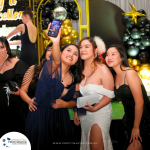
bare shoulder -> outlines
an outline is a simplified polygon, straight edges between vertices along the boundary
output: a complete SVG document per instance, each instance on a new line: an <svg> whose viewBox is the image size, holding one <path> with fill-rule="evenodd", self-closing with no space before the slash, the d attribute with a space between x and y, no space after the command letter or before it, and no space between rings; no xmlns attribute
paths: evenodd
<svg viewBox="0 0 150 150"><path fill-rule="evenodd" d="M105 64L97 64L97 71L100 73L105 74L111 71L109 69Z"/></svg>
<svg viewBox="0 0 150 150"><path fill-rule="evenodd" d="M137 73L134 69L129 69L131 70L127 70L126 73L126 77L129 78L139 77Z"/></svg>

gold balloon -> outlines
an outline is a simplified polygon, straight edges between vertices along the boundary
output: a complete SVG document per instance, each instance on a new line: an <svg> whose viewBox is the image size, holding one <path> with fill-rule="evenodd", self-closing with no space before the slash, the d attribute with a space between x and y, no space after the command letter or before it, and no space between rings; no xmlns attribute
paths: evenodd
<svg viewBox="0 0 150 150"><path fill-rule="evenodd" d="M128 63L131 64L132 64L132 60L134 60L132 58L128 58Z"/></svg>
<svg viewBox="0 0 150 150"><path fill-rule="evenodd" d="M47 45L51 43L52 42L49 38L49 40L44 40L44 50L47 46Z"/></svg>
<svg viewBox="0 0 150 150"><path fill-rule="evenodd" d="M140 69L140 66L136 66L135 69L137 71L141 70Z"/></svg>
<svg viewBox="0 0 150 150"><path fill-rule="evenodd" d="M69 31L66 27L62 29L61 32L63 36L67 36L69 33Z"/></svg>
<svg viewBox="0 0 150 150"><path fill-rule="evenodd" d="M62 26L66 26L64 27L68 26L71 26L72 28L72 24L71 20L67 19L65 19L62 24Z"/></svg>
<svg viewBox="0 0 150 150"><path fill-rule="evenodd" d="M76 45L77 44L73 41L72 40L72 44Z"/></svg>
<svg viewBox="0 0 150 150"><path fill-rule="evenodd" d="M134 66L131 64L129 64L130 67L134 69Z"/></svg>
<svg viewBox="0 0 150 150"><path fill-rule="evenodd" d="M131 64L133 65L131 66L137 66L138 62L138 60L137 59L133 59Z"/></svg>
<svg viewBox="0 0 150 150"><path fill-rule="evenodd" d="M76 40L78 38L79 34L77 30L74 29L73 28L70 34L70 35L72 38L72 40Z"/></svg>
<svg viewBox="0 0 150 150"><path fill-rule="evenodd" d="M42 39L49 40L49 38L46 33L48 31L46 29L42 31L44 32L41 33L41 36L44 38Z"/></svg>
<svg viewBox="0 0 150 150"><path fill-rule="evenodd" d="M61 40L61 44L65 46L65 45L70 44L72 43L72 39L71 36L65 36L67 37L62 37Z"/></svg>
<svg viewBox="0 0 150 150"><path fill-rule="evenodd" d="M72 27L70 26L65 27L68 29L69 33L72 31Z"/></svg>
<svg viewBox="0 0 150 150"><path fill-rule="evenodd" d="M139 60L137 60L137 65L140 65L141 63L141 61Z"/></svg>
<svg viewBox="0 0 150 150"><path fill-rule="evenodd" d="M137 11L134 5L132 5L129 3L132 9L132 12L125 13L121 13L125 16L129 16L132 17L132 20L135 25L137 24L137 16L145 16L146 18L146 15L138 12Z"/></svg>

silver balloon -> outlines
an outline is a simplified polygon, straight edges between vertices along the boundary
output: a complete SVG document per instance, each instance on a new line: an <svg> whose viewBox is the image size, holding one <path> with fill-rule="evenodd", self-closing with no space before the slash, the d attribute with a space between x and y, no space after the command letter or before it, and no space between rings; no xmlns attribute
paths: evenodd
<svg viewBox="0 0 150 150"><path fill-rule="evenodd" d="M65 20L67 16L67 12L65 8L60 6L58 6L58 7L54 9L53 15L55 19L64 20Z"/></svg>

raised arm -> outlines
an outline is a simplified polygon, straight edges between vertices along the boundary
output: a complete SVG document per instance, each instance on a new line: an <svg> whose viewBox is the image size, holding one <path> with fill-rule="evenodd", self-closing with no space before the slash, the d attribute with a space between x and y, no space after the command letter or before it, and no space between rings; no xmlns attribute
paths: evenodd
<svg viewBox="0 0 150 150"><path fill-rule="evenodd" d="M49 37L53 43L52 48L52 63L53 61L52 73L55 71L60 64L60 41L61 29L60 29L57 37L50 37L49 35ZM50 23L47 30L47 34L50 27L51 24Z"/></svg>
<svg viewBox="0 0 150 150"><path fill-rule="evenodd" d="M18 25L12 32L10 32L6 38L8 39L11 38L11 37L19 32L22 32L23 30L24 24L22 24Z"/></svg>
<svg viewBox="0 0 150 150"><path fill-rule="evenodd" d="M144 103L142 91L141 86L142 82L137 73L135 72L137 71L132 70L128 70L126 73L126 80L131 90L135 103L135 112L134 125L132 131L130 142L131 142L133 138L134 141L134 139L139 137L141 140L140 134L139 127L141 120L143 111L143 107Z"/></svg>

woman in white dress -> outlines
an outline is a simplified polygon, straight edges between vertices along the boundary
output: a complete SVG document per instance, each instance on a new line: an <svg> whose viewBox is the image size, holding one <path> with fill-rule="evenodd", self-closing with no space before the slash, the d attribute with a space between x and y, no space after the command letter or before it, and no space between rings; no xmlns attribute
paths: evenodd
<svg viewBox="0 0 150 150"><path fill-rule="evenodd" d="M87 102L87 106L82 108L86 109L86 113L84 114L79 112L80 118L80 122L77 112L75 112L74 117L74 123L78 126L81 122L81 141L80 150L113 150L113 149L109 133L110 126L112 118L112 112L111 101L114 96L114 82L113 77L110 71L106 65L105 64L101 56L102 53L105 52L105 45L103 41L98 37L97 36L95 37L88 37L84 38L80 41L78 45L80 49L81 57L81 58L83 62L82 72L83 74L83 78L80 84L80 91L83 96L83 98L87 96L87 98L92 95L99 94L99 101L97 104L91 105Z"/></svg>

